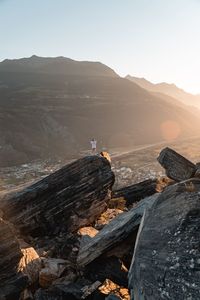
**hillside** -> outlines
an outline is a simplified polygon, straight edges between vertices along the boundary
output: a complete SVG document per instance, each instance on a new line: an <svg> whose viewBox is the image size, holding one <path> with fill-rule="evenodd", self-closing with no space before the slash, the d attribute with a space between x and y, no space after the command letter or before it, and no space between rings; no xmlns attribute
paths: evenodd
<svg viewBox="0 0 200 300"><path fill-rule="evenodd" d="M62 57L51 58L49 57L39 57L34 55L29 58L15 59L11 60L7 59L0 63L0 71L8 72L21 73L27 72L28 73L52 74L56 74L80 76L88 76L119 77L112 69L105 65L99 62L77 61L68 58Z"/></svg>
<svg viewBox="0 0 200 300"><path fill-rule="evenodd" d="M126 79L120 78L115 72L105 65L94 62L78 62L63 58L42 58L34 57L12 61L6 60L0 64L0 166L5 166L28 162L36 159L57 158L67 158L78 155L81 151L89 149L89 140L94 136L98 141L99 151L104 147L109 148L133 146L140 144L154 143L164 139L163 130L163 123L170 120L177 124L178 130L177 137L191 136L199 133L200 120L184 106L175 104L167 98L160 97L152 94Z"/></svg>
<svg viewBox="0 0 200 300"><path fill-rule="evenodd" d="M141 87L144 88L149 91L154 92L161 93L169 96L175 98L185 104L190 106L194 106L198 108L200 108L200 95L195 95L188 93L182 89L181 89L174 84L169 84L164 82L156 84L154 84L144 78L142 78L134 77L129 75L125 77L131 81L137 84Z"/></svg>

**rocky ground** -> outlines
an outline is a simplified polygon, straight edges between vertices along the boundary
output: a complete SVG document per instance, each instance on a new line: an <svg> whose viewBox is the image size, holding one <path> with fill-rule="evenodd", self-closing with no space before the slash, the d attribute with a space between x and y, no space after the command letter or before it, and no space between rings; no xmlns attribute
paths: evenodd
<svg viewBox="0 0 200 300"><path fill-rule="evenodd" d="M108 156L87 156L73 162L56 171L52 170L51 174L32 184L0 192L0 299L26 300L31 299L41 300L62 299L74 300L123 299L152 300L171 299L184 300L192 299L196 300L200 298L199 287L199 269L200 255L199 251L200 213L200 196L199 164L191 162L170 148L165 148L159 153L158 162L168 176L163 178L152 177L136 183L130 175L131 186L115 185L115 176L113 170L117 171L116 163L111 167ZM127 170L123 161L121 166L124 176L133 173L133 169Z"/></svg>

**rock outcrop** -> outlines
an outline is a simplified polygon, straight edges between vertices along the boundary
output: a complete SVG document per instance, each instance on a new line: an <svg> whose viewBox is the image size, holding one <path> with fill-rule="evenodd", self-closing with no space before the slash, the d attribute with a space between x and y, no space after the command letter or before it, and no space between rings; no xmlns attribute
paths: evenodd
<svg viewBox="0 0 200 300"><path fill-rule="evenodd" d="M6 222L0 217L0 299L18 299L20 294L27 285L27 277L23 273L18 270L18 266L23 255L20 249L19 243L15 236L10 223Z"/></svg>
<svg viewBox="0 0 200 300"><path fill-rule="evenodd" d="M22 234L31 234L32 236L55 235L62 231L72 232L83 226L90 224L102 213L106 206L106 202L110 196L110 190L114 182L114 176L110 164L106 158L95 156L88 156L72 163L66 166L36 183L28 187L1 196L0 205L4 215L4 219L9 220L19 229Z"/></svg>
<svg viewBox="0 0 200 300"><path fill-rule="evenodd" d="M79 300L83 299L90 300L120 299L125 300L151 300L174 299L179 300L200 299L199 279L200 265L200 191L199 164L195 165L172 150L167 148L161 152L160 159L170 177L180 182L176 183L167 179L159 181L161 186L157 190L157 179L142 182L111 193L114 178L109 161L105 157L93 156L83 158L61 169L31 186L2 195L0 202L1 216L7 220L0 219L0 299L7 300L26 300L30 299L39 300ZM30 246L21 242L22 237L28 238ZM128 286L132 295L129 295Z"/></svg>
<svg viewBox="0 0 200 300"><path fill-rule="evenodd" d="M179 182L180 181L186 180L194 176L196 169L196 165L191 162L181 155L173 150L167 147L161 151L159 156L158 159L159 162L163 167L166 171L166 175L170 178L174 180Z"/></svg>
<svg viewBox="0 0 200 300"><path fill-rule="evenodd" d="M118 244L121 243L128 238L130 234L131 234L137 229L143 215L145 209L153 204L154 200L156 199L157 195L145 199L139 203L137 207L132 209L128 212L123 212L125 213L120 214L115 218L107 225L88 243L80 250L77 261L79 266L84 266L88 264L104 253L111 249Z"/></svg>
<svg viewBox="0 0 200 300"><path fill-rule="evenodd" d="M112 198L124 198L126 201L126 205L129 206L139 201L144 198L152 195L156 193L157 191L157 180L155 179L149 179L144 181L143 181L130 186L124 187L120 189L113 191L112 196Z"/></svg>
<svg viewBox="0 0 200 300"><path fill-rule="evenodd" d="M132 300L141 300L146 299L150 300L171 299L183 300L184 299L200 299L199 279L200 261L200 250L199 246L200 234L200 179L191 179L167 188L158 198L151 209L147 212L140 227L133 259L129 274L129 282L132 293Z"/></svg>

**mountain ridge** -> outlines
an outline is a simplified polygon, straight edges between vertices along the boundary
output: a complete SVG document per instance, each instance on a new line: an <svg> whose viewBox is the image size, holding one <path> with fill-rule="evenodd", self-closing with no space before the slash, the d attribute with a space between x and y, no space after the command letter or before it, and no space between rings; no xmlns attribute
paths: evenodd
<svg viewBox="0 0 200 300"><path fill-rule="evenodd" d="M91 67L91 63L84 63L84 68L79 63L65 71L59 62L52 68L46 68L45 72L31 71L21 71L17 68L15 63L9 62L9 70L2 69L0 65L0 166L5 166L29 162L37 159L78 157L81 151L87 151L90 147L89 141L94 137L98 140L98 150L128 147L159 142L166 138L165 135L166 125L173 126L178 130L174 138L180 138L193 135L200 134L200 118L183 105L168 96L155 95L129 80L119 77L113 70L106 66L99 69L94 63L95 73ZM38 58L32 57L33 60Z"/></svg>
<svg viewBox="0 0 200 300"><path fill-rule="evenodd" d="M58 74L69 75L67 74L74 75L96 76L100 76L119 77L111 68L100 62L78 61L68 58L62 56L56 57L41 57L34 55L30 56L32 57L17 59L7 59L1 62L0 63L0 72L34 72L52 74Z"/></svg>
<svg viewBox="0 0 200 300"><path fill-rule="evenodd" d="M173 83L168 83L164 82L158 83L155 84L151 82L144 78L135 77L128 74L125 78L137 84L141 87L144 88L149 91L161 93L172 97L175 98L185 104L188 105L197 107L199 110L200 106L200 95L198 94L195 95L187 92L183 89L180 88Z"/></svg>

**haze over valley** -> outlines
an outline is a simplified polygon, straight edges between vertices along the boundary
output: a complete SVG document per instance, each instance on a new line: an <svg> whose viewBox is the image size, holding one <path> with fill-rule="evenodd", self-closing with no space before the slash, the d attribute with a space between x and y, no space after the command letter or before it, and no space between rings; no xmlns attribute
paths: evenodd
<svg viewBox="0 0 200 300"><path fill-rule="evenodd" d="M110 151L117 149L131 149L139 145L151 144L163 141L172 141L200 134L200 119L196 109L191 108L189 102L182 101L176 95L156 90L156 93L136 80L132 81L128 78L122 78L114 70L99 62L82 62L62 57L52 58L34 57L11 60L7 59L0 63L0 132L1 136L0 145L0 166L9 166L26 163L39 159L67 159L79 157L81 153L89 150L89 141L94 136L98 142L98 150L106 149Z"/></svg>
<svg viewBox="0 0 200 300"><path fill-rule="evenodd" d="M151 92L159 93L170 96L189 106L195 107L199 109L200 107L200 95L196 95L189 93L178 87L174 84L170 84L165 82L154 84L144 78L132 77L134 76L127 75L126 78L142 87L143 88Z"/></svg>

